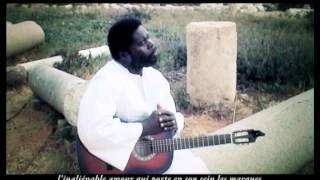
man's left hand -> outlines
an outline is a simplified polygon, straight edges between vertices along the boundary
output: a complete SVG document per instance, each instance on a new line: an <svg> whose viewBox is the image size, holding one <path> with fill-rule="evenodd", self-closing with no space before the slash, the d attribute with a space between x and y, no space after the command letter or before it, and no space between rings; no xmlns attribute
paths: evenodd
<svg viewBox="0 0 320 180"><path fill-rule="evenodd" d="M166 131L171 131L175 132L177 129L177 124L175 116L172 112L169 111L164 109L159 105L157 105L157 111L158 111L160 127L164 129Z"/></svg>

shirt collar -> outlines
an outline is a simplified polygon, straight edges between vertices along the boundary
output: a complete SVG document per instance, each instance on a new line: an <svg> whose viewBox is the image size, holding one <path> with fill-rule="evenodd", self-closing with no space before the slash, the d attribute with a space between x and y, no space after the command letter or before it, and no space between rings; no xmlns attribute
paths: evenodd
<svg viewBox="0 0 320 180"><path fill-rule="evenodd" d="M130 72L129 71L128 69L118 62L116 60L112 59L110 63L114 64L115 67L120 70L127 73L128 74L137 77L135 76L142 77L144 74L144 69L146 68L142 68L142 74L141 76L137 74L134 74Z"/></svg>

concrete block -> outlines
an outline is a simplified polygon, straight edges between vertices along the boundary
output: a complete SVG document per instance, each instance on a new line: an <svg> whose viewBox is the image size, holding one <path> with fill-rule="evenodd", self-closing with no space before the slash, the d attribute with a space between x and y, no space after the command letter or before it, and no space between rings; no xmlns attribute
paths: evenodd
<svg viewBox="0 0 320 180"><path fill-rule="evenodd" d="M234 101L236 90L236 69L237 47L237 39L236 24L232 22L193 22L187 25L187 92L190 96L192 104L196 106L207 105L221 103L230 103Z"/></svg>

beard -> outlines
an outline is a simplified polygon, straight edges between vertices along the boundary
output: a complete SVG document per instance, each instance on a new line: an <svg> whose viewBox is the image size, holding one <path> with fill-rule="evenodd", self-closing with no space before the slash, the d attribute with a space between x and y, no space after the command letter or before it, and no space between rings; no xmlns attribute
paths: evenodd
<svg viewBox="0 0 320 180"><path fill-rule="evenodd" d="M146 59L147 60L143 62L143 67L147 67L155 65L157 62L157 56L153 53Z"/></svg>
<svg viewBox="0 0 320 180"><path fill-rule="evenodd" d="M131 63L132 66L135 67L140 67L140 68L144 67L148 67L152 66L156 64L158 57L157 59L157 55L154 54L156 53L152 53L148 56L144 57L140 57L139 60L136 60Z"/></svg>

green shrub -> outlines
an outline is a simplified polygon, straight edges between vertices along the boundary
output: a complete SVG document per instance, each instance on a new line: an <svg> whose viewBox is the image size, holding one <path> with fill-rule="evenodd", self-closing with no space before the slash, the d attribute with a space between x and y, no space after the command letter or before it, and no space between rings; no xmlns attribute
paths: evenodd
<svg viewBox="0 0 320 180"><path fill-rule="evenodd" d="M253 82L263 82L268 83L271 85L277 84L282 85L291 85L298 86L302 83L305 88L312 87L314 75L313 71L314 65L314 41L313 28L307 18L292 18L283 16L281 17L262 17L264 18L249 17L250 20L237 25L238 37L238 58L237 62L238 82L240 84L246 81Z"/></svg>
<svg viewBox="0 0 320 180"><path fill-rule="evenodd" d="M298 3L277 3L277 9L281 11L285 11L291 8L303 8L304 4L300 3L296 4Z"/></svg>
<svg viewBox="0 0 320 180"><path fill-rule="evenodd" d="M56 63L55 62L54 67L58 69L76 76L82 78L83 76L95 74L98 70L106 64L110 57L102 56L100 56L93 58L90 55L89 58L88 58L81 56L76 53L69 53L71 54L66 53L62 53L63 59L64 60L60 63Z"/></svg>
<svg viewBox="0 0 320 180"><path fill-rule="evenodd" d="M142 23L146 23L147 21L151 20L151 14L150 16L151 11L149 10L139 10L135 8L130 8L132 9L129 9L125 12L124 13L116 14L112 16L113 21L115 22L121 19L126 18L134 18L138 19L142 21Z"/></svg>
<svg viewBox="0 0 320 180"><path fill-rule="evenodd" d="M176 49L174 58L175 64L175 69L178 69L182 67L186 67L187 63L187 52L186 43L184 43L181 41L179 41L177 46Z"/></svg>
<svg viewBox="0 0 320 180"><path fill-rule="evenodd" d="M267 3L263 4L263 5L265 9L265 11L273 11L277 10L277 8L276 4L268 3Z"/></svg>
<svg viewBox="0 0 320 180"><path fill-rule="evenodd" d="M175 83L171 85L171 89L173 98L174 99L177 110L178 111L182 111L187 110L190 104L190 98L188 94L187 95L186 86L186 81L184 80L176 82Z"/></svg>
<svg viewBox="0 0 320 180"><path fill-rule="evenodd" d="M149 28L150 33L156 38L159 39L158 47L159 53L158 58L158 62L157 64L160 71L167 72L173 71L186 66L187 61L186 48L186 43L182 35L178 35L178 34L169 30L171 28L163 27L155 27L153 28Z"/></svg>

